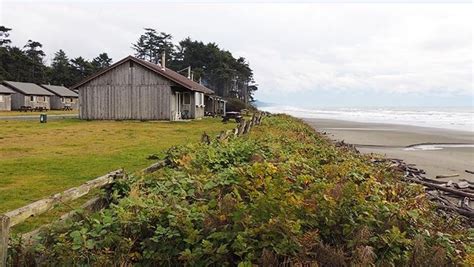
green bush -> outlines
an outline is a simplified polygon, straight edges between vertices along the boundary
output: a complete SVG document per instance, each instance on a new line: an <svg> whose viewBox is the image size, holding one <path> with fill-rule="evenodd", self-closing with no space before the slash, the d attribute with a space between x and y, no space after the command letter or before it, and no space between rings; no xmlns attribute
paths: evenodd
<svg viewBox="0 0 474 267"><path fill-rule="evenodd" d="M235 98L230 98L228 99L227 100L226 107L226 111L235 111L239 112L244 109L253 110L256 108L249 104L245 104L245 102Z"/></svg>
<svg viewBox="0 0 474 267"><path fill-rule="evenodd" d="M399 175L386 166L373 166L366 156L337 148L300 121L287 116L265 117L264 125L253 129L249 136L208 145L193 144L172 149L167 153L172 165L149 175L134 178L116 185L116 201L111 207L81 221L58 224L42 233L39 244L29 254L45 265L179 265L198 266L211 265L250 266L254 264L265 266L308 264L324 266L368 265L399 266L440 266L472 263L473 231L462 227L457 220L447 220L437 215L420 186L400 182Z"/></svg>

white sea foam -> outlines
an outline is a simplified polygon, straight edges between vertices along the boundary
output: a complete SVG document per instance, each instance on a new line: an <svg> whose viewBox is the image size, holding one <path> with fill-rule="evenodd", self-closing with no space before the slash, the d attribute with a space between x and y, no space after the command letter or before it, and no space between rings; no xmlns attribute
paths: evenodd
<svg viewBox="0 0 474 267"><path fill-rule="evenodd" d="M420 145L417 145L405 148L404 150L412 151L419 150L427 151L434 150L441 150L445 148L474 148L474 144L424 144Z"/></svg>
<svg viewBox="0 0 474 267"><path fill-rule="evenodd" d="M291 106L267 106L260 109L276 113L285 113L302 118L311 118L334 119L362 122L370 122L409 125L459 130L474 132L474 107L458 108L314 108L314 109L290 107Z"/></svg>

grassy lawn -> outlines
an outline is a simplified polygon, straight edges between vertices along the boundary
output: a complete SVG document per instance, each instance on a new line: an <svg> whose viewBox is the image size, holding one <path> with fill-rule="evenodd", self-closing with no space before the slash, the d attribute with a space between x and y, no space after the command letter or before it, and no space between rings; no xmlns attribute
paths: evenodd
<svg viewBox="0 0 474 267"><path fill-rule="evenodd" d="M76 110L69 111L55 110L49 110L51 111L43 112L30 112L10 111L0 111L0 117L13 116L25 116L38 115L42 113L45 113L49 115L57 115L74 114L78 114L78 111Z"/></svg>
<svg viewBox="0 0 474 267"><path fill-rule="evenodd" d="M211 119L207 118L199 121L181 122L147 122L125 121L83 121L76 119L69 119L53 121L43 124L34 121L0 121L0 213L17 208L49 195L78 185L119 168L123 168L130 173L139 170L155 162L146 159L148 155L153 154L163 155L167 148L175 145L199 141L201 134L205 132L214 135L221 131L235 127L234 123L224 124L218 119Z"/></svg>

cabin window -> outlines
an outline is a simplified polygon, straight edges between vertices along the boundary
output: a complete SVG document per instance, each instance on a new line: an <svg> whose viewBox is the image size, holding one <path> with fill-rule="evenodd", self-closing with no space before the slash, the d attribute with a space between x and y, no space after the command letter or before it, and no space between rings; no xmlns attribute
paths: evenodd
<svg viewBox="0 0 474 267"><path fill-rule="evenodd" d="M44 96L40 96L36 98L37 100L37 102L45 102L45 97Z"/></svg>
<svg viewBox="0 0 474 267"><path fill-rule="evenodd" d="M4 101L4 96L2 95L0 95L0 102L4 102L5 100Z"/></svg>
<svg viewBox="0 0 474 267"><path fill-rule="evenodd" d="M190 98L190 94L189 93L185 93L184 96L184 104L192 104L189 102L191 102Z"/></svg>
<svg viewBox="0 0 474 267"><path fill-rule="evenodd" d="M204 105L204 94L202 93L196 92L195 95L195 100L196 106L198 106L203 107Z"/></svg>
<svg viewBox="0 0 474 267"><path fill-rule="evenodd" d="M64 97L62 97L61 100L62 103L65 103L66 101Z"/></svg>

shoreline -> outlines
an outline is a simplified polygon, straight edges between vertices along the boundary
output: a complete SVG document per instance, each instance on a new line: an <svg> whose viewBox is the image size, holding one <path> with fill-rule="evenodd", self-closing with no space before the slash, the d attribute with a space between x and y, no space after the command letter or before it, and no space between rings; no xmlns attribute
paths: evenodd
<svg viewBox="0 0 474 267"><path fill-rule="evenodd" d="M459 176L448 178L441 178L436 180L444 181L465 179L469 181L474 181L474 174L467 173L465 170L474 171L474 133L468 131L464 131L387 123L371 123L329 119L301 118L312 127L319 132L326 132L330 138L339 141L343 141L352 144L362 153L374 153L390 158L402 159L409 164L414 164L417 168L422 169L426 172L427 177L433 179L439 175L451 175L458 174ZM407 149L415 146L432 146L432 149Z"/></svg>

